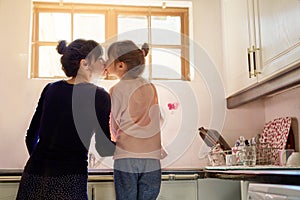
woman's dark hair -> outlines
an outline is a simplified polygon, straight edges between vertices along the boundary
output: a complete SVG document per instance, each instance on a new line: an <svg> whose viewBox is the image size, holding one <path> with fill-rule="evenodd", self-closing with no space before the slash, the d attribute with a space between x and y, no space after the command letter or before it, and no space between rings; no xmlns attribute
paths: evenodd
<svg viewBox="0 0 300 200"><path fill-rule="evenodd" d="M87 59L88 62L91 62L93 58L94 59L98 58L98 57L103 55L103 51L101 46L96 42L93 40L76 39L67 46L67 44L65 40L63 40L59 41L56 49L57 49L58 53L62 55L61 59L60 59L62 66L63 69L67 77L75 77L77 74L80 65L80 61L83 59Z"/></svg>
<svg viewBox="0 0 300 200"><path fill-rule="evenodd" d="M141 50L133 41L129 40L125 40L123 41L119 41L114 43L110 45L107 51L107 55L109 56L109 59L113 59L116 62L123 62L127 64L128 70L130 70L138 66L143 66L145 63L145 55L146 57L149 51L149 45L146 43L143 44Z"/></svg>

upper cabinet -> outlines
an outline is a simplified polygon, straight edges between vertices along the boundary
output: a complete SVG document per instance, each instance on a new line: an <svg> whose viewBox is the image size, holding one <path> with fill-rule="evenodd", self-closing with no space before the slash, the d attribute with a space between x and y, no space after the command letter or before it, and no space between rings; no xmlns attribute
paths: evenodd
<svg viewBox="0 0 300 200"><path fill-rule="evenodd" d="M246 90L250 87L271 78L275 75L299 64L300 60L300 0L223 0L222 5L224 53L224 66L226 69L226 78L227 82L226 87L228 96L230 96Z"/></svg>
<svg viewBox="0 0 300 200"><path fill-rule="evenodd" d="M294 66L300 61L300 0L257 0L253 3L255 4L257 26L260 34L258 36L257 34L260 56L259 64L261 72L260 80L268 78L274 74L281 71Z"/></svg>
<svg viewBox="0 0 300 200"><path fill-rule="evenodd" d="M233 94L257 82L257 77L255 77L249 73L249 67L253 64L248 56L248 48L254 45L255 41L254 40L255 38L253 34L253 21L250 17L250 12L249 5L247 0L222 0L222 13L223 35L223 54L225 71L226 87L227 95ZM254 78L250 78L251 75Z"/></svg>

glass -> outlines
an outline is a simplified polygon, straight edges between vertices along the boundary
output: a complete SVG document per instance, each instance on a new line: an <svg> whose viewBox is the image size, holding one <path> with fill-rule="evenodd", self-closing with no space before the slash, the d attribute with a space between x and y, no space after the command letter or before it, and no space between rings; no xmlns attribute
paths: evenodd
<svg viewBox="0 0 300 200"><path fill-rule="evenodd" d="M123 15L119 15L118 18L118 40L131 40L135 42L137 44L142 44L149 41L148 36L148 21L146 16L133 16Z"/></svg>
<svg viewBox="0 0 300 200"><path fill-rule="evenodd" d="M179 49L168 49L166 48L162 49L158 48L153 48L152 51L152 78L156 78L175 79L181 79L181 50Z"/></svg>
<svg viewBox="0 0 300 200"><path fill-rule="evenodd" d="M103 14L74 14L74 39L83 38L85 38L92 39L101 43L105 42L105 15Z"/></svg>
<svg viewBox="0 0 300 200"><path fill-rule="evenodd" d="M60 61L60 59L61 55L57 53L56 48L55 46L43 46L39 47L39 59L38 76L41 77L65 77L65 75L62 69L61 70L62 67Z"/></svg>
<svg viewBox="0 0 300 200"><path fill-rule="evenodd" d="M152 16L151 19L151 28L152 42L153 44L168 45L181 45L181 20L180 16Z"/></svg>
<svg viewBox="0 0 300 200"><path fill-rule="evenodd" d="M255 166L256 164L256 146L244 146L243 151L243 165L246 166Z"/></svg>
<svg viewBox="0 0 300 200"><path fill-rule="evenodd" d="M226 161L226 165L229 166L237 165L236 164L236 160L237 162L236 155L234 154L227 154L225 157Z"/></svg>
<svg viewBox="0 0 300 200"><path fill-rule="evenodd" d="M60 40L64 40L71 41L71 14L67 13L55 13L49 12L51 13L40 13L39 16L39 41L52 41L56 42Z"/></svg>

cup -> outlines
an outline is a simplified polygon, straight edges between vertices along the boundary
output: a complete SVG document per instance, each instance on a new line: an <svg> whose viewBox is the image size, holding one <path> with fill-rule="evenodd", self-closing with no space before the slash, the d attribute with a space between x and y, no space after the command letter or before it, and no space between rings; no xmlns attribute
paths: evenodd
<svg viewBox="0 0 300 200"><path fill-rule="evenodd" d="M292 152L292 153L287 160L286 165L287 166L300 166L300 152Z"/></svg>
<svg viewBox="0 0 300 200"><path fill-rule="evenodd" d="M226 164L227 166L231 166L236 165L236 155L232 154L227 154L225 158L226 158Z"/></svg>
<svg viewBox="0 0 300 200"><path fill-rule="evenodd" d="M242 153L243 161L243 165L246 166L255 166L256 164L256 146L244 146Z"/></svg>
<svg viewBox="0 0 300 200"><path fill-rule="evenodd" d="M279 165L281 166L285 166L287 162L287 161L290 156L294 151L294 149L280 149L279 151L278 149L279 157Z"/></svg>

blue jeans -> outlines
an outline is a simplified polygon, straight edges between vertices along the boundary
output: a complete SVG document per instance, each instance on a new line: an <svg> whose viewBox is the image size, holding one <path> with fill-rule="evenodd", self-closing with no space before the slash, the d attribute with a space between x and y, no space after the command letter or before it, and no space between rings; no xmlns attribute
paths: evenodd
<svg viewBox="0 0 300 200"><path fill-rule="evenodd" d="M116 196L116 200L155 200L158 196L160 191L161 181L161 171L160 160L152 159L128 158L118 159L114 161L114 181Z"/></svg>

